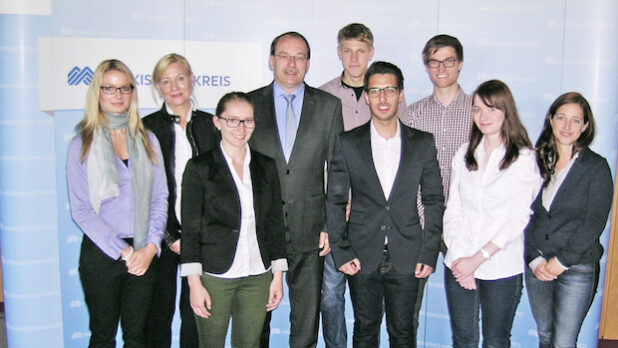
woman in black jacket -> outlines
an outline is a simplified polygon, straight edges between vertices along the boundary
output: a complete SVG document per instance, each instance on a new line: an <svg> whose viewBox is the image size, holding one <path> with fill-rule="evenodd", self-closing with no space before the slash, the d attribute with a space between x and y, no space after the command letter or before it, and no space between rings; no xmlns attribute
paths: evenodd
<svg viewBox="0 0 618 348"><path fill-rule="evenodd" d="M155 289L149 312L147 327L148 346L152 348L161 347L169 348L171 344L171 326L175 308L177 275L181 246L180 191L185 165L189 159L213 148L218 144L220 138L212 123L212 115L196 109L192 99L194 79L190 64L183 56L174 53L163 56L157 63L152 74L153 89L164 102L160 110L147 116L143 120L144 126L155 134L161 146L163 155L169 193L167 226L163 238ZM197 348L198 340L194 317L189 302L186 279L183 279L179 306L181 319L180 348Z"/></svg>
<svg viewBox="0 0 618 348"><path fill-rule="evenodd" d="M599 277L599 261L603 253L599 238L605 227L611 206L613 187L610 170L606 160L588 148L594 137L595 124L589 104L579 93L571 92L559 96L550 107L545 119L545 124L536 145L538 164L544 180L543 187L532 206L534 213L525 231L526 286L533 315L536 321L540 347L576 347L578 333L595 295Z"/></svg>
<svg viewBox="0 0 618 348"><path fill-rule="evenodd" d="M182 198L182 216L183 224L181 262L181 274L187 277L190 290L191 307L196 315L200 346L223 348L230 318L232 318L232 347L257 347L267 311L275 309L283 297L282 274L287 268L286 249L279 180L274 160L250 149L247 143L255 126L253 106L247 94L238 92L227 93L219 102L213 122L222 135L220 146L189 161L183 177Z"/></svg>

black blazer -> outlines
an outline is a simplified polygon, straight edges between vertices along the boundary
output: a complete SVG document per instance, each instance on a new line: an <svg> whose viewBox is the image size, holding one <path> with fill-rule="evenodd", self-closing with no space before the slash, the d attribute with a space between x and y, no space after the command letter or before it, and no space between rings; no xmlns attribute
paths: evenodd
<svg viewBox="0 0 618 348"><path fill-rule="evenodd" d="M611 173L606 160L586 147L579 154L558 190L548 212L542 205L543 190L541 190L532 205L533 214L525 231L525 259L527 264L539 256L543 256L547 260L555 256L566 267L576 264L593 263L599 261L603 253L603 248L599 242L599 238L606 225L612 201L613 189Z"/></svg>
<svg viewBox="0 0 618 348"><path fill-rule="evenodd" d="M320 231L326 232L324 178L325 163L330 162L335 138L337 134L343 131L342 109L340 99L325 92L306 85L300 122L289 163L286 163L282 147L280 143L274 107L273 84L272 84L249 93L254 105L256 127L249 142L252 148L275 160L281 184L283 213L290 239L295 251L304 252L318 249Z"/></svg>
<svg viewBox="0 0 618 348"><path fill-rule="evenodd" d="M221 274L229 270L233 261L239 236L241 219L240 201L232 174L219 147L192 159L188 162L183 176L182 193L182 218L183 224L181 258L181 263L201 262L204 272ZM270 267L271 260L286 258L286 252L279 182L274 160L251 150L251 161L249 165L253 190L253 200L255 212L256 233L261 256L265 268Z"/></svg>
<svg viewBox="0 0 618 348"><path fill-rule="evenodd" d="M174 122L168 113L164 102L161 109L143 118L142 121L145 127L154 133L160 144L165 166L169 194L168 201L168 215L166 228L162 245L171 244L180 238L181 227L175 211L175 204L177 196L176 192L175 163L174 151L175 147L175 141ZM186 127L186 134L192 149L192 157L213 149L220 143L220 134L216 131L212 121L213 115L196 109L192 114L191 119Z"/></svg>
<svg viewBox="0 0 618 348"><path fill-rule="evenodd" d="M393 267L399 274L412 274L418 262L435 268L442 230L442 220L444 209L444 197L434 141L431 134L419 131L400 124L401 134L401 157L397 174L389 198L385 198L373 161L371 144L370 123L366 124L338 136L328 177L327 218L330 244L337 269L354 258L361 260L361 273L366 274L376 270L382 259L385 236L388 236L388 246ZM421 200L424 206L425 230L421 228L417 206L417 192L421 187ZM345 211L350 187L352 196L349 222L345 221Z"/></svg>

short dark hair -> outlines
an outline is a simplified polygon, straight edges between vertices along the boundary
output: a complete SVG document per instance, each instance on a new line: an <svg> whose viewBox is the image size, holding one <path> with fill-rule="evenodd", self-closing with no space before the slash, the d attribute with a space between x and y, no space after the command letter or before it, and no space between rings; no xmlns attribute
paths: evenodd
<svg viewBox="0 0 618 348"><path fill-rule="evenodd" d="M243 101L249 104L253 107L253 103L247 93L234 91L226 94L220 99L216 107L215 115L219 118L225 111L228 102L233 101Z"/></svg>
<svg viewBox="0 0 618 348"><path fill-rule="evenodd" d="M345 40L355 39L367 43L371 48L373 45L373 35L370 29L364 25L359 23L351 23L339 30L337 38L338 45L341 45L342 41Z"/></svg>
<svg viewBox="0 0 618 348"><path fill-rule="evenodd" d="M391 74L395 76L397 80L397 86L400 92L403 91L404 85L404 78L402 73L400 69L395 65L391 63L382 61L376 61L369 67L365 75L364 80L364 90L368 92L368 83L371 76L377 74Z"/></svg>
<svg viewBox="0 0 618 348"><path fill-rule="evenodd" d="M270 47L270 55L273 56L275 55L276 46L281 38L286 37L284 36L289 36L301 39L305 44L307 48L307 59L310 59L310 47L308 42L305 37L301 34L297 32L293 31L289 31L291 32L286 32L280 35L273 39L273 40Z"/></svg>
<svg viewBox="0 0 618 348"><path fill-rule="evenodd" d="M587 147L592 143L595 133L595 123L593 114L590 106L587 100L578 92L567 92L558 97L551 105L546 115L543 128L536 143L537 162L544 181L543 187L550 183L551 177L555 171L555 167L558 161L559 157L551 123L550 123L559 108L564 105L573 103L579 105L583 112L583 120L587 127L578 138L573 145L572 156L582 149Z"/></svg>
<svg viewBox="0 0 618 348"><path fill-rule="evenodd" d="M446 47L452 47L456 52L458 61L463 62L464 58L463 51L463 47L460 42L457 38L449 35L444 34L440 34L433 37L428 41L423 49L422 54L423 61L426 66L429 61L429 57L441 48Z"/></svg>

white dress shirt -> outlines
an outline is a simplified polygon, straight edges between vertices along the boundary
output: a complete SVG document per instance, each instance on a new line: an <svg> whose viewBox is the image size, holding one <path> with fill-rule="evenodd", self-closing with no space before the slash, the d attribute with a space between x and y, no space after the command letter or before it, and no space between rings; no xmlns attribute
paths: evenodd
<svg viewBox="0 0 618 348"><path fill-rule="evenodd" d="M387 139L383 137L379 134L372 121L370 121L370 130L372 154L374 166L376 171L386 200L388 200L396 177L401 157L401 142L400 125L398 120L395 136ZM385 244L388 244L388 237L385 237Z"/></svg>
<svg viewBox="0 0 618 348"><path fill-rule="evenodd" d="M371 144L373 161L373 163L386 199L387 201L390 195L398 169L401 156L401 138L399 121L397 121L397 127L395 135L388 139L383 137L379 134L372 121L371 120L370 125Z"/></svg>
<svg viewBox="0 0 618 348"><path fill-rule="evenodd" d="M174 174L176 186L175 212L179 223L182 223L181 218L181 207L182 177L188 160L192 158L192 149L186 134L186 130L181 128L180 124L174 123L173 127L174 129L174 137L175 141L174 146ZM191 120L193 109L190 109L186 115L187 123ZM169 115L174 115L173 111L166 105L166 110Z"/></svg>
<svg viewBox="0 0 618 348"><path fill-rule="evenodd" d="M504 170L498 169L507 149L502 145L493 149L485 166L484 138L475 150L475 156L479 169L475 171L468 170L465 165L465 154L468 147L468 143L462 145L455 155L452 162L452 179L449 198L444 216L444 239L448 249L444 262L449 269L455 260L473 255L490 241L501 249L489 259L481 264L474 274L476 279L491 280L505 278L523 273L524 268L523 247L523 233L532 212L530 207L538 192L541 182L534 151L522 148L516 161Z"/></svg>

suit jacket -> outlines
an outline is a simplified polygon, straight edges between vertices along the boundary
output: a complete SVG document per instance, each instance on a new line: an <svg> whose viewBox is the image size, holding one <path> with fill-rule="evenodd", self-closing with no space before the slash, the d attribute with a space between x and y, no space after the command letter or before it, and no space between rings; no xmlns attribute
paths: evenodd
<svg viewBox="0 0 618 348"><path fill-rule="evenodd" d="M435 268L439 248L444 208L444 200L440 174L433 137L431 134L419 131L400 124L401 130L401 156L398 170L389 199L385 198L373 161L371 143L370 122L357 128L339 135L336 142L328 178L327 217L330 244L337 268L357 257L361 263L361 273L366 274L376 271L382 259L385 237L388 236L388 246L393 267L399 274L412 274L417 263L422 263ZM421 200L425 208L425 230L421 228L417 206L417 194L421 187ZM352 196L351 210L348 223L344 217L350 188Z"/></svg>
<svg viewBox="0 0 618 348"><path fill-rule="evenodd" d="M202 262L203 271L218 274L224 273L231 267L236 250L240 230L241 216L240 199L230 170L219 147L188 161L183 177L182 194L182 218L183 224L181 258L182 263ZM286 258L282 212L279 203L281 199L279 182L274 160L251 150L251 161L249 165L252 183L255 214L256 233L261 256L265 268L270 267L271 260Z"/></svg>
<svg viewBox="0 0 618 348"><path fill-rule="evenodd" d="M304 99L299 126L289 163L286 162L279 138L274 106L273 84L248 93L253 101L256 125L249 143L252 148L274 159L276 163L281 185L282 197L282 206L289 239L295 251L304 252L318 249L320 231L326 231L325 220L325 192L324 174L325 164L331 160L335 136L343 130L343 120L341 110L341 103L339 99L323 91L305 85Z"/></svg>
<svg viewBox="0 0 618 348"><path fill-rule="evenodd" d="M576 264L593 263L599 261L603 253L603 248L599 242L599 238L606 225L612 201L613 189L611 173L606 160L586 147L580 151L579 155L558 190L548 212L544 207L542 203L543 190L541 190L532 205L533 214L525 231L525 257L527 264L539 256L543 256L547 260L555 256L566 267Z"/></svg>
<svg viewBox="0 0 618 348"><path fill-rule="evenodd" d="M144 126L155 134L161 146L167 179L169 195L168 202L168 216L166 228L164 235L165 244L170 245L180 238L181 225L176 215L175 204L177 197L176 191L175 164L174 150L175 148L175 140L174 123L167 111L165 102L161 109L147 116L142 119ZM186 127L186 132L192 151L192 157L213 149L220 143L220 134L216 131L212 121L213 115L199 110L194 110L190 120Z"/></svg>

